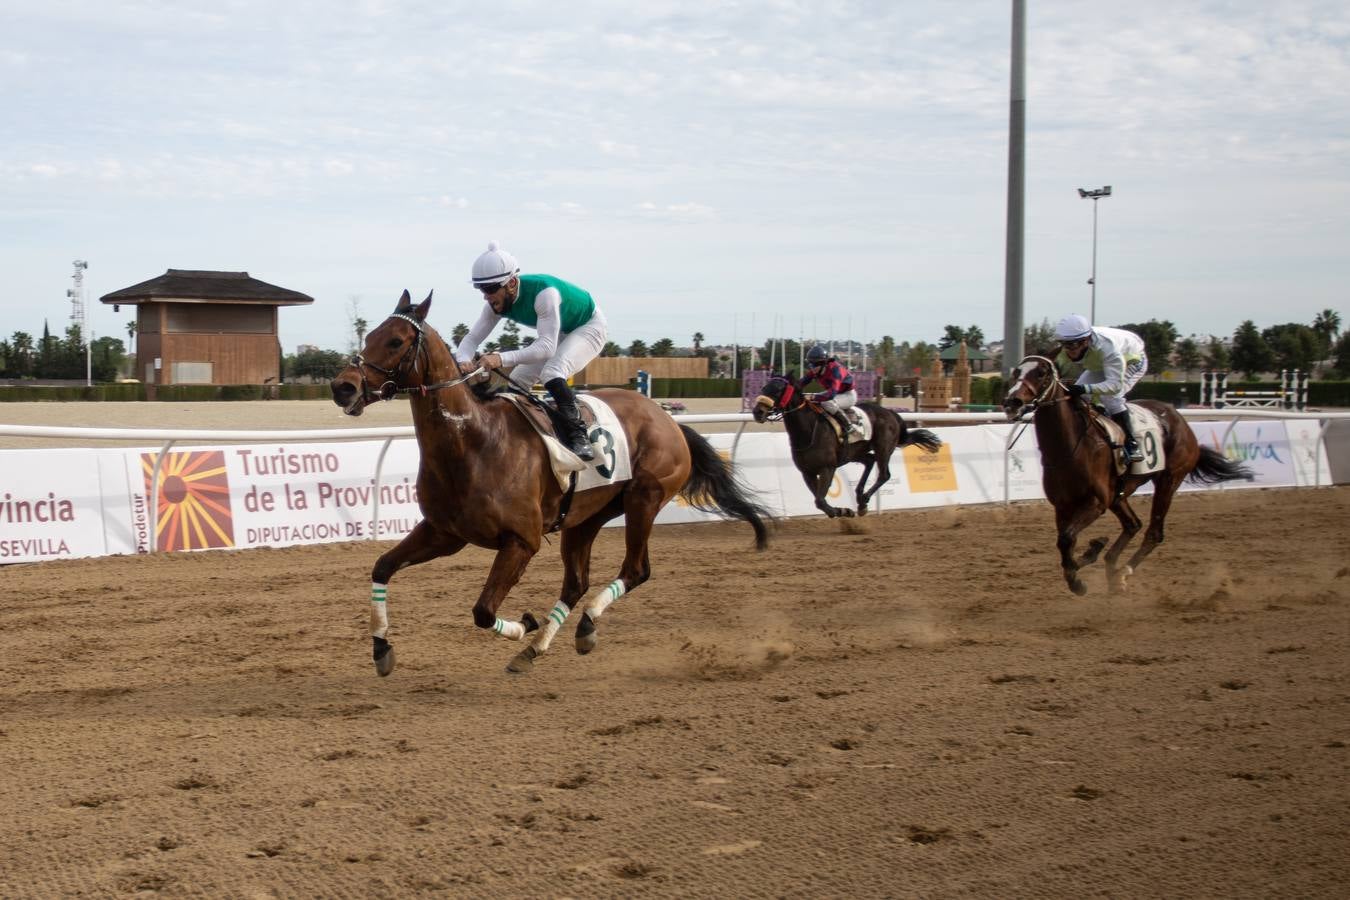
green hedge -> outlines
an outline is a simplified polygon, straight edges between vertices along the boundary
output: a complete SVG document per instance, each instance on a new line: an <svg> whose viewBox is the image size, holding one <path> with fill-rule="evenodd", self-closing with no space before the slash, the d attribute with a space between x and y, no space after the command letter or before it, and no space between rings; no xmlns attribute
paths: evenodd
<svg viewBox="0 0 1350 900"><path fill-rule="evenodd" d="M52 386L30 385L0 386L0 402L56 402L79 401L135 401L145 399L144 384L98 384L90 386Z"/></svg>

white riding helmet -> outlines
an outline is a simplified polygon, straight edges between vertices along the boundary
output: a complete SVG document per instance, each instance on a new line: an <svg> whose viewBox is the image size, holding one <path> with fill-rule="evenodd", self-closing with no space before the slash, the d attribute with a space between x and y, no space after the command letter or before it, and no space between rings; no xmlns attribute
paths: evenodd
<svg viewBox="0 0 1350 900"><path fill-rule="evenodd" d="M1091 325L1085 317L1077 314L1073 314L1063 318L1055 328L1055 338L1060 341L1076 341L1090 336L1093 330Z"/></svg>
<svg viewBox="0 0 1350 900"><path fill-rule="evenodd" d="M487 250L476 258L472 268L472 282L475 286L483 284L491 284L504 281L520 272L520 267L515 257L508 252L500 248L496 241L490 241Z"/></svg>

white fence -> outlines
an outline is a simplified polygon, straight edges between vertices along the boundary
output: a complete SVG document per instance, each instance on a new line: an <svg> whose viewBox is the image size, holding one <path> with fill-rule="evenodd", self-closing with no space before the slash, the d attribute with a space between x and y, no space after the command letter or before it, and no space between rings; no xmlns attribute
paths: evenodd
<svg viewBox="0 0 1350 900"><path fill-rule="evenodd" d="M241 548L400 537L420 519L415 488L418 454L411 426L372 429L228 431L79 428L0 425L0 435L130 442L136 447L3 450L4 474L0 476L0 564L173 549ZM892 463L892 480L872 499L879 510L1043 498L1034 430L1007 423L999 413L907 413L905 421L935 428L945 445L937 455L906 447ZM1331 482L1322 446L1329 422L1350 413L1291 413L1260 410L1184 410L1202 442L1252 466L1258 475L1254 483L1230 483L1219 488L1317 486ZM707 435L714 446L733 460L741 477L778 516L819 515L790 457L783 432L746 432L748 413L676 416L683 423L740 423L739 431ZM829 494L833 505L851 505L859 466L840 468ZM702 521L715 517L675 502L662 512L659 523ZM211 443L174 449L184 441Z"/></svg>

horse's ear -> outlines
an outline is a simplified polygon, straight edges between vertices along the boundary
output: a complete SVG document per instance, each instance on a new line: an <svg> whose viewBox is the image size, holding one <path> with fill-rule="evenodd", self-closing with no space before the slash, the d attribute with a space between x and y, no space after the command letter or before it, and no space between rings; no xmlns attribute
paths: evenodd
<svg viewBox="0 0 1350 900"><path fill-rule="evenodd" d="M411 301L410 294L406 288L396 304L395 312L399 312L404 310L411 306Z"/></svg>
<svg viewBox="0 0 1350 900"><path fill-rule="evenodd" d="M413 311L413 315L416 320L420 322L424 322L428 313L432 300L434 290L429 292L427 296Z"/></svg>

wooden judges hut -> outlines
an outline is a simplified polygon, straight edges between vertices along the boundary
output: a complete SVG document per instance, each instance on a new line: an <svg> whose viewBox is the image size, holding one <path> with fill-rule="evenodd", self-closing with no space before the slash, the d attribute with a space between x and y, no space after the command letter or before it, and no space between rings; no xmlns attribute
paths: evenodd
<svg viewBox="0 0 1350 900"><path fill-rule="evenodd" d="M147 385L193 384L263 384L280 382L281 350L278 335L278 307L311 304L313 297L254 279L246 272L201 271L169 269L163 275L100 297L102 303L114 306L129 305L136 306L136 357L141 379Z"/></svg>

